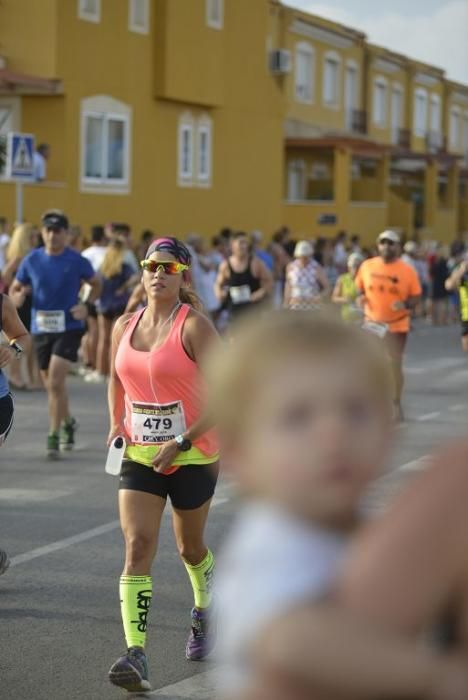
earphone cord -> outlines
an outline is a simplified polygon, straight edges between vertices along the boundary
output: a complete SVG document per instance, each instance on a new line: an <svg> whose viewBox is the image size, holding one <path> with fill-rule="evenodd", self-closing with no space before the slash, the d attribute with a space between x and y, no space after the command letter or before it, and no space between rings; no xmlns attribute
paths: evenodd
<svg viewBox="0 0 468 700"><path fill-rule="evenodd" d="M152 391L154 400L157 405L161 405L155 391L150 367L151 357L151 351L148 355L148 374L150 386ZM161 326L160 330L162 330L168 323L173 322L176 313L182 305L180 301L178 301L168 317Z"/></svg>

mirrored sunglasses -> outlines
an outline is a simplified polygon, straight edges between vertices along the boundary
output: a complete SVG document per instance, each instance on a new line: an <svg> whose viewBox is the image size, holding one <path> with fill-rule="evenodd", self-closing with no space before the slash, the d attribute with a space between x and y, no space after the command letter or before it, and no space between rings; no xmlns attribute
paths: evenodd
<svg viewBox="0 0 468 700"><path fill-rule="evenodd" d="M153 274L157 272L161 268L165 274L170 275L174 275L179 274L189 269L189 266L176 261L163 261L147 260L143 260L139 262L143 270L147 271Z"/></svg>

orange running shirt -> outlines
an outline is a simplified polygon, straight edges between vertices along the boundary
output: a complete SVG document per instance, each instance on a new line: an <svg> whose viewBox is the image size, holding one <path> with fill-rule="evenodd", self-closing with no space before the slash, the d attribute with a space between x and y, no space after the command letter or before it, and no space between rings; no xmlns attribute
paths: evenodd
<svg viewBox="0 0 468 700"><path fill-rule="evenodd" d="M410 297L419 296L422 292L417 273L413 268L399 259L386 264L379 255L363 262L358 272L355 282L357 287L366 297L365 314L367 320L388 324L390 332L405 333L410 330L410 313L406 310L396 310L392 308L395 302L406 302Z"/></svg>

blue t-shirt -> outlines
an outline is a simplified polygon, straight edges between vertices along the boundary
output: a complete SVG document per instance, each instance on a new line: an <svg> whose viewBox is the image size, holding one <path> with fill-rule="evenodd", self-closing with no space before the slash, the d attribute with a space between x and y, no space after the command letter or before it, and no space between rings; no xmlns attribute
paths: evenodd
<svg viewBox="0 0 468 700"><path fill-rule="evenodd" d="M262 249L259 249L255 251L255 255L262 260L267 267L270 271L273 271L274 264L273 257L270 253Z"/></svg>
<svg viewBox="0 0 468 700"><path fill-rule="evenodd" d="M96 306L99 313L105 313L119 310L125 307L130 297L130 292L126 290L123 294L117 294L118 290L132 277L134 273L131 267L124 262L120 273L110 278L107 278L100 274L102 284L102 288L100 298L96 301Z"/></svg>
<svg viewBox="0 0 468 700"><path fill-rule="evenodd" d="M67 248L59 255L48 255L43 247L33 251L24 258L17 272L16 277L22 284L32 286L32 318L31 331L33 335L45 332L58 332L84 329L85 323L72 317L70 309L79 302L79 293L82 282L91 279L95 274L91 263L76 251Z"/></svg>

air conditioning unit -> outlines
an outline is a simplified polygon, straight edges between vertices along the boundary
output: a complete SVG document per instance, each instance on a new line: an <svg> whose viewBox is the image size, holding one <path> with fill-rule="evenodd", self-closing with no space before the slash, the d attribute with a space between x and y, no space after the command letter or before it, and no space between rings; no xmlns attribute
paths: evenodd
<svg viewBox="0 0 468 700"><path fill-rule="evenodd" d="M281 49L276 50L272 50L270 53L270 69L272 73L278 75L282 75L290 73L292 69L292 63L291 52L287 50Z"/></svg>

